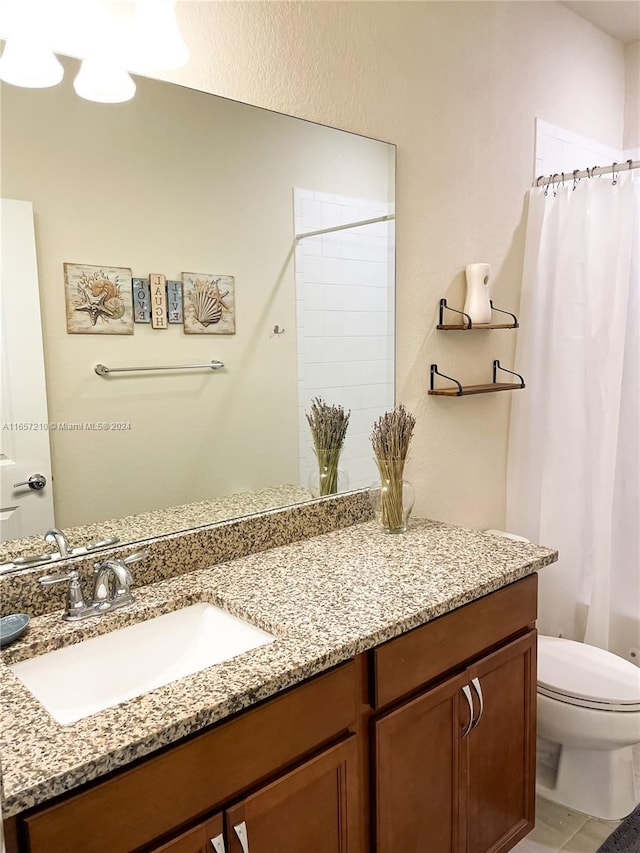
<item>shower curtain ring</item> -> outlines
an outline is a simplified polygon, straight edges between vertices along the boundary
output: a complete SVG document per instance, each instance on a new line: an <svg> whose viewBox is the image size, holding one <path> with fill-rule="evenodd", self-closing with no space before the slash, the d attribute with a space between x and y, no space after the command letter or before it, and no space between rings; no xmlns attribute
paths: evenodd
<svg viewBox="0 0 640 853"><path fill-rule="evenodd" d="M616 173L615 169L618 164L614 160L612 167L612 176L613 174L612 186L616 185L618 181L618 176Z"/></svg>
<svg viewBox="0 0 640 853"><path fill-rule="evenodd" d="M553 196L556 197L557 193L557 186L559 182L556 182L556 178L558 178L558 173L554 173L552 176L552 182Z"/></svg>
<svg viewBox="0 0 640 853"><path fill-rule="evenodd" d="M575 190L578 183L579 183L580 179L578 176L579 170L575 169L572 174L573 174L573 183L572 190Z"/></svg>

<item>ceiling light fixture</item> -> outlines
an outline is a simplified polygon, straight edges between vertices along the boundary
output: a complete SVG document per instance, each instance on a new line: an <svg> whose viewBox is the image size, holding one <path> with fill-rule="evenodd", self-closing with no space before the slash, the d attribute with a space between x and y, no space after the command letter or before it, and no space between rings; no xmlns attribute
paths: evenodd
<svg viewBox="0 0 640 853"><path fill-rule="evenodd" d="M119 103L127 101L134 97L136 89L136 84L129 74L123 69L115 67L108 61L100 58L88 58L82 61L80 69L73 83L74 89L79 96L87 100L102 103Z"/></svg>
<svg viewBox="0 0 640 853"><path fill-rule="evenodd" d="M125 68L144 73L181 67L188 61L189 51L181 35L176 19L176 0L136 0L132 20L102 0L5 0L7 14L0 15L0 33L7 39L0 63L0 79L14 85L34 88L54 86L63 79L64 68L50 48L63 43L75 46L65 52L83 60L73 84L77 94L85 99L102 103L120 103L135 97L136 84Z"/></svg>
<svg viewBox="0 0 640 853"><path fill-rule="evenodd" d="M54 86L60 83L63 78L64 72L63 67L53 52L29 38L17 36L6 41L3 53L0 59L0 79L7 83L18 86L30 88L45 88Z"/></svg>

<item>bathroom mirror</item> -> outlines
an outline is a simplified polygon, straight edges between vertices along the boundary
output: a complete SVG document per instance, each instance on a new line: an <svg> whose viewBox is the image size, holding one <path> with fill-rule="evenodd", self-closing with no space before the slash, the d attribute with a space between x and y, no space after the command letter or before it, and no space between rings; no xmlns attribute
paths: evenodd
<svg viewBox="0 0 640 853"><path fill-rule="evenodd" d="M77 63L69 58L63 83L49 90L31 90L2 85L2 197L33 203L49 419L56 526L67 529L113 519L216 498L216 518L175 513L175 530L311 498L306 488L313 458L305 411L314 395L352 410L342 464L349 476L349 488L365 487L376 477L368 441L372 423L394 400L394 228L395 146L168 83L138 77L136 98L124 104L106 105L83 101L72 89ZM236 333L218 334L214 323L188 335L180 322L156 330L148 323L133 323L133 334L108 334L99 317L91 333L68 333L67 312L74 313L73 293L65 292L64 264L122 269L143 280L156 273L179 283L186 272L202 278L233 277ZM180 369L96 375L97 363L111 368L203 364L222 361L224 369ZM232 498L224 510L224 495L259 493L255 506ZM124 524L118 532L122 541L135 541L145 535ZM40 331L24 316L24 341ZM12 542L0 546L5 561L17 553ZM28 344L18 357L29 358ZM326 232L296 239L296 234Z"/></svg>

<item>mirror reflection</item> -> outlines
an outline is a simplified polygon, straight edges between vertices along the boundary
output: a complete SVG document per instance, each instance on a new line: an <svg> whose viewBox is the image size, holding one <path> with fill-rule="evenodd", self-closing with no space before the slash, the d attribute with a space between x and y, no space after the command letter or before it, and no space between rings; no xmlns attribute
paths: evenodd
<svg viewBox="0 0 640 853"><path fill-rule="evenodd" d="M309 478L316 465L306 413L317 396L352 412L340 466L348 476L342 488L362 488L376 479L369 438L372 422L394 402L394 146L163 82L137 77L137 96L127 104L103 105L81 100L72 89L73 71L54 89L31 90L2 85L2 198L30 202L35 230L35 259L12 232L15 210L3 216L3 233L17 249L3 265L3 322L14 331L4 335L2 415L3 541L45 532L48 527L70 528L216 498L216 518L176 513L173 530L247 513L236 500L224 512L222 496L262 492L259 508L309 499ZM131 332L120 333L130 310L131 279L155 278L202 290L210 301L208 320L191 333L184 323L130 323ZM40 305L46 400L37 401L37 382L21 370L41 370L37 301ZM83 328L70 331L69 317L79 318L83 288L87 303L99 304L95 322L86 308ZM96 374L98 363L113 368L154 366L166 369ZM234 325L216 325L215 312L226 313L232 285ZM40 472L48 481L44 490L13 486ZM186 294L177 303L194 325L194 300ZM35 455L37 434L50 449L50 462ZM35 281L36 302L20 301ZM186 368L221 361L223 369ZM49 499L52 515L40 513Z"/></svg>

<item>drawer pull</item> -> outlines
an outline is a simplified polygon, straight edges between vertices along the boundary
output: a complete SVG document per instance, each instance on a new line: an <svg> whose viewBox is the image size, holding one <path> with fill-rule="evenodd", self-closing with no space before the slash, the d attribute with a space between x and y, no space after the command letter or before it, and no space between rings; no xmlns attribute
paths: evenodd
<svg viewBox="0 0 640 853"><path fill-rule="evenodd" d="M222 833L210 839L213 849L218 853L225 853L225 849L224 840Z"/></svg>
<svg viewBox="0 0 640 853"><path fill-rule="evenodd" d="M479 680L477 677L473 679L471 683L475 691L479 701L479 710L477 718L473 724L472 728L475 728L479 723L482 716L484 707L482 690L480 684Z"/></svg>
<svg viewBox="0 0 640 853"><path fill-rule="evenodd" d="M470 686L467 684L461 689L467 701L469 708L469 721L466 727L461 736L463 739L467 736L471 730L474 724L474 709Z"/></svg>
<svg viewBox="0 0 640 853"><path fill-rule="evenodd" d="M240 842L242 849L243 853L249 853L249 846L247 834L246 822L242 820L242 822L234 826L233 828Z"/></svg>

